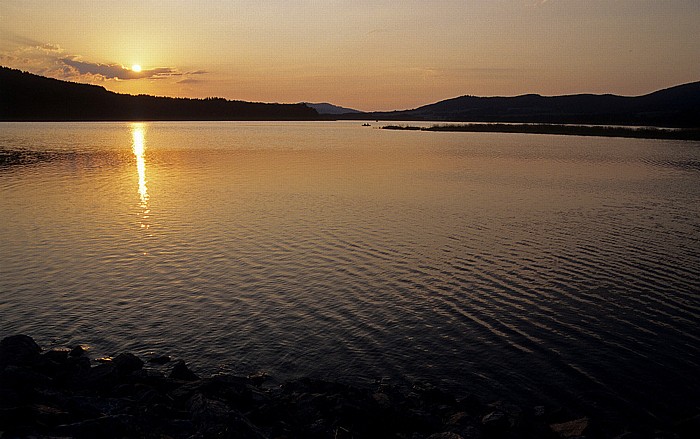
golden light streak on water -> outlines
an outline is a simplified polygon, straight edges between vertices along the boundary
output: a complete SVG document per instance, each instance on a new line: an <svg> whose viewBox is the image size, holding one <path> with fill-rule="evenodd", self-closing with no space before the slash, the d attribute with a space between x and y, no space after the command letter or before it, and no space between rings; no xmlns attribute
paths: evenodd
<svg viewBox="0 0 700 439"><path fill-rule="evenodd" d="M140 206L142 209L142 218L141 227L148 229L149 225L145 222L149 217L150 210L148 204L149 197L147 187L146 171L145 148L145 125L142 123L135 123L131 125L133 143L132 148L136 159L138 179L138 191L140 199Z"/></svg>

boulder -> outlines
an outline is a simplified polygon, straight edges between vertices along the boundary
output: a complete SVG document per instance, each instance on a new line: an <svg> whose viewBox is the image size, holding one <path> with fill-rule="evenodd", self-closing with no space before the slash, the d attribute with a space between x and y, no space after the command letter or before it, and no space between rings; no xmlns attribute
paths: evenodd
<svg viewBox="0 0 700 439"><path fill-rule="evenodd" d="M175 364L169 376L169 378L177 380L186 381L195 381L199 379L197 375L188 368L183 360L178 360Z"/></svg>
<svg viewBox="0 0 700 439"><path fill-rule="evenodd" d="M41 349L31 337L21 334L4 338L0 342L0 370L8 365L26 366L36 363L40 356Z"/></svg>
<svg viewBox="0 0 700 439"><path fill-rule="evenodd" d="M78 345L69 351L69 356L74 357L78 357L82 356L85 352L85 350L82 346Z"/></svg>
<svg viewBox="0 0 700 439"><path fill-rule="evenodd" d="M507 414L501 411L493 411L482 417L482 425L489 430L493 431L498 430L503 430L507 429L510 425L509 420Z"/></svg>
<svg viewBox="0 0 700 439"><path fill-rule="evenodd" d="M122 353L115 357L112 362L119 372L121 374L129 374L136 371L141 369L145 363L141 359L130 353Z"/></svg>
<svg viewBox="0 0 700 439"><path fill-rule="evenodd" d="M443 432L441 433L435 433L428 436L428 439L464 439L461 435L451 432Z"/></svg>
<svg viewBox="0 0 700 439"><path fill-rule="evenodd" d="M561 438L570 438L582 436L586 433L585 432L589 425L589 419L585 417L578 419L562 423L554 424L550 425L551 430L558 434Z"/></svg>
<svg viewBox="0 0 700 439"><path fill-rule="evenodd" d="M157 357L149 358L148 362L153 364L162 365L167 363L171 361L171 358L168 356L155 356Z"/></svg>

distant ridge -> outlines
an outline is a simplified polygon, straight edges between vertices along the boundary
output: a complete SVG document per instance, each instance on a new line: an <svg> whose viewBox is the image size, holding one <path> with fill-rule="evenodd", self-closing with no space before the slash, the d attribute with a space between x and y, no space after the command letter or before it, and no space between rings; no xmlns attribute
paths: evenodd
<svg viewBox="0 0 700 439"><path fill-rule="evenodd" d="M362 113L358 110L352 109L335 105L328 103L311 103L305 102L306 105L310 107L315 109L320 115L330 115L351 114Z"/></svg>
<svg viewBox="0 0 700 439"><path fill-rule="evenodd" d="M409 110L385 112L361 112L327 103L293 104L260 103L228 100L221 98L194 99L159 97L144 95L135 96L111 92L99 86L71 82L48 78L0 66L0 120L11 121L170 120L330 120L334 119L457 122L484 122L613 125L700 128L700 82L684 84L636 97L584 94L557 96L545 96L530 94L512 97L488 97L460 96Z"/></svg>
<svg viewBox="0 0 700 439"><path fill-rule="evenodd" d="M669 88L638 97L627 97L608 94L601 95L587 94L556 96L545 96L530 94L512 97L486 97L462 96L404 111L362 113L342 116L346 119L372 119L414 121L538 123L557 124L633 125L638 126L679 127L700 127L700 82L694 82Z"/></svg>
<svg viewBox="0 0 700 439"><path fill-rule="evenodd" d="M195 99L158 97L143 95L135 96L111 92L99 86L71 82L48 78L0 66L0 120L9 121L76 121L109 120L315 120L320 117L315 110L303 104L276 104L226 100L222 98Z"/></svg>

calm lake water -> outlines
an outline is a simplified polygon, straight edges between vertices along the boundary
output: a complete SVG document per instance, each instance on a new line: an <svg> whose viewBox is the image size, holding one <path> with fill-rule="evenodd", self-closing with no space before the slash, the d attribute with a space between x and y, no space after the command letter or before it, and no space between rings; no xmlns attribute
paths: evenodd
<svg viewBox="0 0 700 439"><path fill-rule="evenodd" d="M402 132L362 127L359 122L267 123L1 123L0 128L0 336L26 332L44 346L89 345L92 358L122 352L167 354L186 359L198 373L266 371L280 380L308 375L364 384L380 378L396 383L426 380L462 395L471 392L489 398L581 407L581 412L612 407L663 417L678 416L700 403L700 143L693 142L509 134Z"/></svg>

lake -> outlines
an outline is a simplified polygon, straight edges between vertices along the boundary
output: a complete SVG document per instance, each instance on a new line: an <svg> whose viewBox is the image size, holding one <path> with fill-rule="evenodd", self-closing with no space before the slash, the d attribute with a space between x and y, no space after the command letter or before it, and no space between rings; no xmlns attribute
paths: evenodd
<svg viewBox="0 0 700 439"><path fill-rule="evenodd" d="M309 375L355 383L429 381L452 392L532 404L579 406L582 413L612 408L661 418L680 417L700 405L700 142L516 134L383 131L354 122L312 122L0 123L0 336L26 332L45 347L85 344L92 358L123 352L166 354L185 359L197 373L265 371L280 380Z"/></svg>

